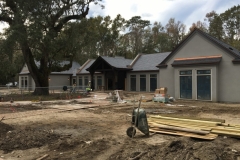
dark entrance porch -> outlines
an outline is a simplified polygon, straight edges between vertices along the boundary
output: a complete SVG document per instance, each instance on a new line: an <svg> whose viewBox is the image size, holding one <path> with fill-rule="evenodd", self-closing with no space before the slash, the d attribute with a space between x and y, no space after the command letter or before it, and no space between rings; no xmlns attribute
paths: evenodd
<svg viewBox="0 0 240 160"><path fill-rule="evenodd" d="M125 87L126 75L127 71L131 70L133 69L128 67L132 60L123 58L124 57L113 57L99 56L92 65L88 68L87 67L87 71L89 71L91 75L91 83L92 81L93 82L93 78L95 73L98 72L102 73L104 76L104 80L103 84L104 84L106 90L123 90L127 89ZM93 83L92 82L91 87L93 89L95 89L96 88Z"/></svg>

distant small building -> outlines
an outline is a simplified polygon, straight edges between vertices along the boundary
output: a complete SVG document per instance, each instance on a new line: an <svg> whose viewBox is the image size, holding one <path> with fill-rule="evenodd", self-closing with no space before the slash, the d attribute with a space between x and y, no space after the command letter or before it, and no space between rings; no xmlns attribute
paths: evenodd
<svg viewBox="0 0 240 160"><path fill-rule="evenodd" d="M80 64L76 62L72 62L72 67L68 70L60 72L52 72L49 76L49 89L62 89L63 86L70 86L74 83L76 83L76 75L77 71L80 67ZM34 90L35 88L35 83L29 72L27 65L25 64L20 73L19 74L19 87L20 89L29 90ZM61 65L67 64L70 62L68 61L65 61L61 62ZM38 63L37 61L36 63Z"/></svg>

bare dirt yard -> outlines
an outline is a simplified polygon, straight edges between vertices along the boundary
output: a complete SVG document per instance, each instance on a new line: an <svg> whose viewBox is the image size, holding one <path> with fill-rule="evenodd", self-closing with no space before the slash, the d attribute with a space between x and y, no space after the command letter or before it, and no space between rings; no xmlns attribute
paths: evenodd
<svg viewBox="0 0 240 160"><path fill-rule="evenodd" d="M240 139L223 135L219 135L215 140L205 140L187 137L177 136L162 134L155 134L148 137L138 130L134 138L129 138L126 134L127 128L131 126L131 115L133 108L139 106L137 100L143 95L150 99L154 94L138 93L124 93L124 99L126 103L120 104L107 99L109 93L97 92L92 92L90 96L85 98L79 97L75 99L66 100L44 101L28 101L0 102L0 160L67 160L132 160L136 159L147 160L240 160ZM234 104L177 100L171 103L171 105L157 102L142 102L140 107L145 109L147 115L170 115L206 118L212 118L223 119L230 124L240 124L240 104Z"/></svg>

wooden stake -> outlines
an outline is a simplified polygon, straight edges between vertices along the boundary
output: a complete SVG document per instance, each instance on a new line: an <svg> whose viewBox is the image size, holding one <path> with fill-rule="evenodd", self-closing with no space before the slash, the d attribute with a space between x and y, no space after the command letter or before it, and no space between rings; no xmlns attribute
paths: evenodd
<svg viewBox="0 0 240 160"><path fill-rule="evenodd" d="M50 155L46 154L41 157L35 160L42 160Z"/></svg>
<svg viewBox="0 0 240 160"><path fill-rule="evenodd" d="M6 116L3 116L0 121L1 122L4 118Z"/></svg>
<svg viewBox="0 0 240 160"><path fill-rule="evenodd" d="M139 159L142 155L146 154L148 152L141 152L141 153L133 158L129 158L128 160L135 160Z"/></svg>

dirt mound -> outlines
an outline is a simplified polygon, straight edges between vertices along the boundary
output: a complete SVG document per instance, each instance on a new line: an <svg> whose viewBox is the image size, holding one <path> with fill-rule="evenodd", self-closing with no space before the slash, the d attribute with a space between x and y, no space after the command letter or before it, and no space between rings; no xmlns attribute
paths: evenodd
<svg viewBox="0 0 240 160"><path fill-rule="evenodd" d="M0 122L0 135L1 137L7 133L8 131L12 131L13 129L14 128L9 125L2 122Z"/></svg>
<svg viewBox="0 0 240 160"><path fill-rule="evenodd" d="M0 139L0 150L2 150L6 152L9 152L15 150L22 150L31 148L40 147L44 145L49 144L57 140L60 136L58 135L45 130L30 128L32 127L16 128L15 127L14 131L12 127L7 125L3 123L0 123L0 128L2 132L2 127L4 130L4 134L1 134Z"/></svg>
<svg viewBox="0 0 240 160"><path fill-rule="evenodd" d="M176 140L166 142L158 145L147 145L144 143L134 140L127 142L123 149L119 152L111 156L109 159L129 159L133 158L142 153L141 160L155 159L162 160L160 159L169 160L177 159L182 160L188 160L199 159L203 160L205 159L214 160L218 159L231 160L235 159L240 154L231 147L231 143L237 140L229 138L225 139L223 137L219 137L213 141L205 141L193 139L185 137L179 137L174 139Z"/></svg>
<svg viewBox="0 0 240 160"><path fill-rule="evenodd" d="M77 159L81 159L86 160L93 159L98 155L110 148L110 145L114 145L115 144L110 144L112 141L112 139L100 139L92 141L86 139L86 140L75 139L67 138L68 139L58 140L58 142L53 144L50 146L49 147L51 150L63 152L70 151L67 153L77 152L70 158ZM69 155L68 154L60 156L57 154L51 156L51 159L69 159Z"/></svg>

